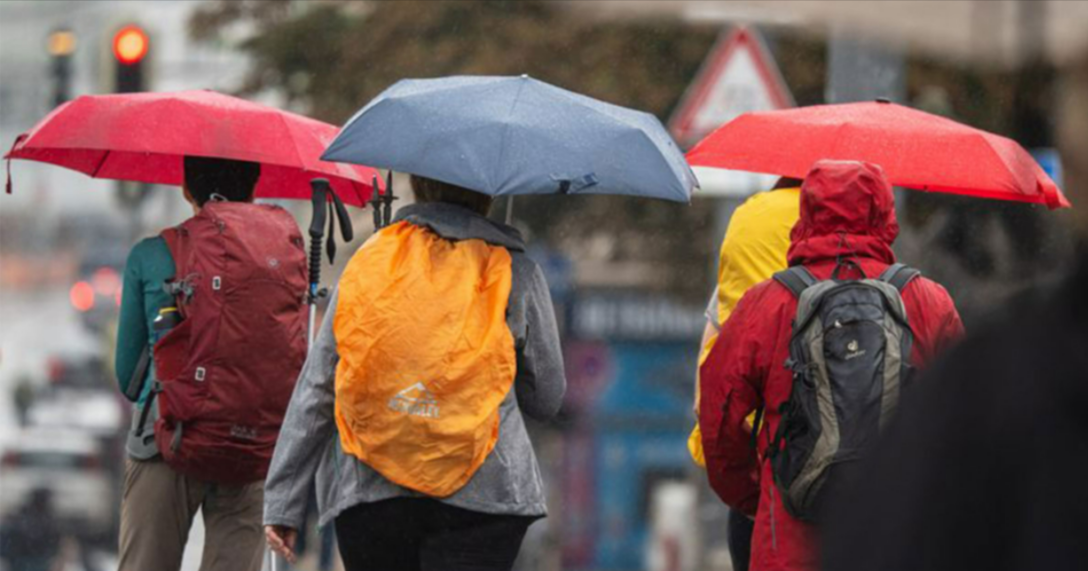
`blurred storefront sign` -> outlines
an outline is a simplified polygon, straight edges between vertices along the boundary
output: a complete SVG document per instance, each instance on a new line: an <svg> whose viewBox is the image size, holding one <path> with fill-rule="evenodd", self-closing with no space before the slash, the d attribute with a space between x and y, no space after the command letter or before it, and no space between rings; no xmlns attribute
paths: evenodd
<svg viewBox="0 0 1088 571"><path fill-rule="evenodd" d="M563 569L646 569L660 553L651 548L656 520L665 515L655 513L654 499L664 490L684 483L691 466L686 447L687 431L690 427L691 393L696 342L567 342L565 352L570 390L565 408L573 417L572 427L564 433L564 455L560 488L564 491L562 513Z"/></svg>
<svg viewBox="0 0 1088 571"><path fill-rule="evenodd" d="M1060 154L1056 148L1037 148L1030 151L1032 155L1044 170L1059 187L1063 187L1063 172Z"/></svg>
<svg viewBox="0 0 1088 571"><path fill-rule="evenodd" d="M564 434L562 534L563 569L647 569L652 563L690 561L688 540L675 537L671 511L659 506L661 495L684 487L690 464L685 444L691 420L690 415L696 352L704 321L701 307L692 307L648 293L598 291L576 293L571 301L571 329L563 348L569 387L564 408L572 422Z"/></svg>
<svg viewBox="0 0 1088 571"><path fill-rule="evenodd" d="M684 147L690 147L718 127L745 113L781 109L794 106L793 98L772 55L756 30L741 26L724 33L710 53L692 84L688 87L680 104L669 123L669 127L675 139ZM695 170L701 185L700 194L739 197L771 187L776 177L769 175L699 168Z"/></svg>
<svg viewBox="0 0 1088 571"><path fill-rule="evenodd" d="M660 296L629 294L614 295L604 294L590 294L578 298L572 308L571 334L579 339L590 340L661 341L697 341L702 333L705 321L702 308L685 306Z"/></svg>

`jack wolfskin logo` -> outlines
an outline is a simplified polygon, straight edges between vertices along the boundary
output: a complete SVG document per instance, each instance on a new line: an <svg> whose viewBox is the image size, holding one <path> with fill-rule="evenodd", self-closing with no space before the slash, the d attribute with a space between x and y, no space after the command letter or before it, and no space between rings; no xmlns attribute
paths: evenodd
<svg viewBox="0 0 1088 571"><path fill-rule="evenodd" d="M848 343L847 348L848 353L845 357L845 360L850 360L858 358L865 355L868 352L864 350L859 350L860 346L858 340L853 340Z"/></svg>
<svg viewBox="0 0 1088 571"><path fill-rule="evenodd" d="M233 425L231 428L231 436L242 439L251 440L256 440L258 436L258 432L256 428L238 425Z"/></svg>
<svg viewBox="0 0 1088 571"><path fill-rule="evenodd" d="M439 418L440 410L436 399L423 383L419 382L401 391L389 400L388 407L393 411L424 418Z"/></svg>

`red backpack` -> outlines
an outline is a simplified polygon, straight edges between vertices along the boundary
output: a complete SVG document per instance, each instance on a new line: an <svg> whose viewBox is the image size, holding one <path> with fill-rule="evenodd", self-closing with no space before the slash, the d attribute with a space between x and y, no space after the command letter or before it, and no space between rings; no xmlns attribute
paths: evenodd
<svg viewBox="0 0 1088 571"><path fill-rule="evenodd" d="M306 355L307 313L304 297L307 283L303 241L296 222L285 210L276 206L226 202L209 202L191 219L162 233L176 265L176 277L165 286L175 297L182 320L154 345L154 355L160 416L155 425L155 440L166 462L177 471L201 480L236 485L264 479L290 396Z"/></svg>

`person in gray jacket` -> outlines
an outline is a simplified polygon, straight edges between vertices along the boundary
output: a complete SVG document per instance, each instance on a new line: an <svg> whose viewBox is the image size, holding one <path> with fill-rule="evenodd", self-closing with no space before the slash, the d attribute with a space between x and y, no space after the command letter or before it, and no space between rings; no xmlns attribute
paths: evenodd
<svg viewBox="0 0 1088 571"><path fill-rule="evenodd" d="M309 491L316 482L320 526L334 523L343 560L348 570L410 570L511 569L529 524L547 515L543 481L522 414L544 421L558 413L566 386L557 326L547 283L540 268L526 256L524 242L516 229L487 219L492 197L438 181L412 175L411 182L417 203L399 209L395 220L426 228L450 242L475 239L507 249L511 258L511 286L505 320L515 343L516 369L513 386L499 407L499 434L493 450L468 482L449 497L433 498L395 484L340 446L334 413L336 368L340 360L334 326L338 292L334 292L325 318L299 380L287 412L265 485L265 527L270 548L292 561L297 532L303 524Z"/></svg>

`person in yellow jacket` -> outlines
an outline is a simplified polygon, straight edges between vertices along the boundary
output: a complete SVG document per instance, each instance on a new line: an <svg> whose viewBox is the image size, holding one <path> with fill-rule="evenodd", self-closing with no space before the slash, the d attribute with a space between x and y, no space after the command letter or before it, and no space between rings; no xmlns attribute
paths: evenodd
<svg viewBox="0 0 1088 571"><path fill-rule="evenodd" d="M715 343L722 325L730 316L737 303L749 288L769 279L776 273L787 268L787 251L790 245L790 233L799 216L800 192L801 180L783 177L779 180L771 191L756 194L736 209L729 223L720 251L717 286L706 311L707 323L704 332L698 361L700 366ZM734 567L738 571L747 569L752 523L738 512L731 512L729 523L729 544ZM688 447L694 461L705 468L701 433L697 423L689 438ZM696 382L694 407L697 415L699 407L699 390Z"/></svg>

